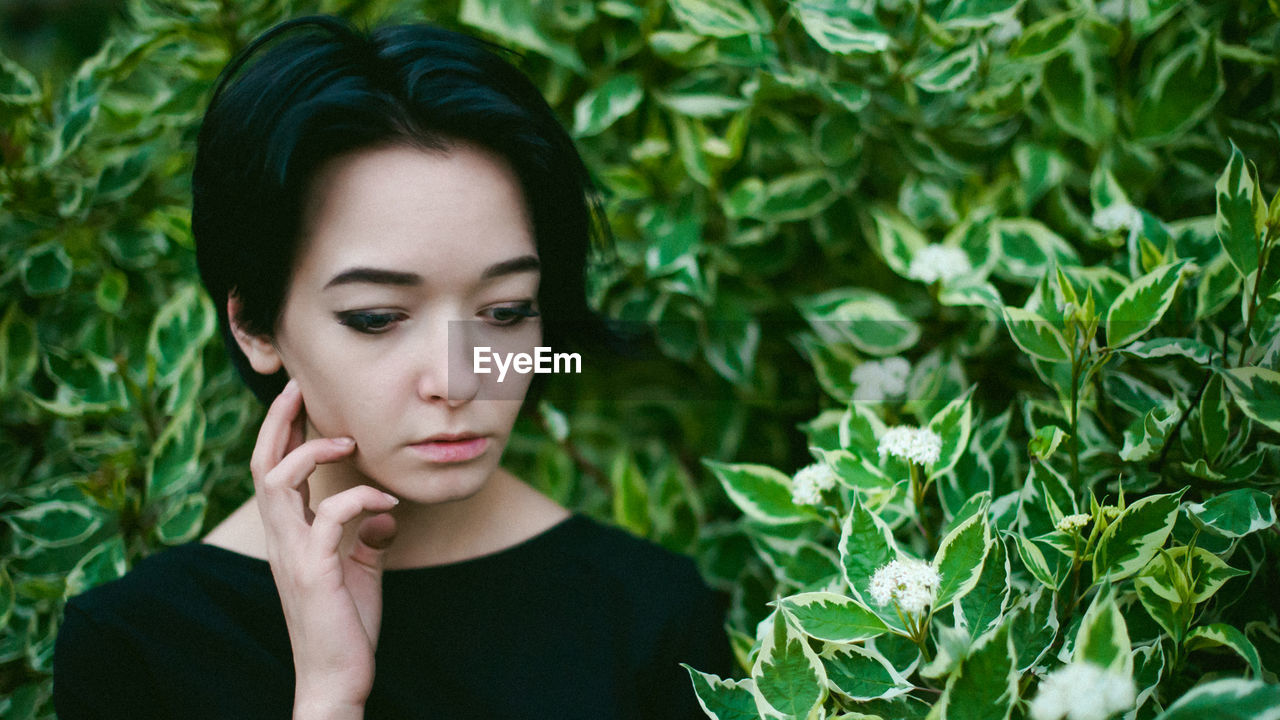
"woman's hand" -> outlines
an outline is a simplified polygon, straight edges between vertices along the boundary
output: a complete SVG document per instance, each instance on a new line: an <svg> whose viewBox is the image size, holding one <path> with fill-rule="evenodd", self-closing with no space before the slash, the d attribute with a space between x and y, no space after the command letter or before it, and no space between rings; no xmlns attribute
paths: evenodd
<svg viewBox="0 0 1280 720"><path fill-rule="evenodd" d="M319 438L304 442L305 416L301 394L293 379L273 402L264 420L250 464L266 536L266 549L288 628L295 665L295 718L308 714L360 717L374 679L374 656L380 629L382 606L382 561L396 533L395 518L387 513L399 500L368 485L353 487L322 500L313 513L309 508L309 477L319 464L339 461L355 450L352 438ZM345 553L340 550L344 525L366 511L378 513L362 521L354 547Z"/></svg>

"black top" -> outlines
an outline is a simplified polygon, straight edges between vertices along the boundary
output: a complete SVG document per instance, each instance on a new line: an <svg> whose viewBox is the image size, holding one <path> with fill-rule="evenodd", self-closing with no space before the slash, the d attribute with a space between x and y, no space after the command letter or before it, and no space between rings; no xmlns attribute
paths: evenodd
<svg viewBox="0 0 1280 720"><path fill-rule="evenodd" d="M432 567L383 570L383 623L377 649L374 687L366 705L365 718L417 718L704 719L681 662L724 676L732 675L730 648L723 629L723 599L705 587L691 560L582 515L576 515L511 548L462 562ZM126 718L291 718L295 677L287 629L268 561L194 541L145 558L129 574L68 600L55 648L53 699L59 720Z"/></svg>

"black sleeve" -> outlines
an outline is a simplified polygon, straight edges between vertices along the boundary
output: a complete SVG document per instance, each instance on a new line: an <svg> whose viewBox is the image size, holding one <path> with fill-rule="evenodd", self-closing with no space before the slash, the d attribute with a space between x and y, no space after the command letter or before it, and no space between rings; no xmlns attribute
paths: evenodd
<svg viewBox="0 0 1280 720"><path fill-rule="evenodd" d="M154 698L148 687L148 676L136 648L123 636L109 630L72 602L65 605L63 620L56 639L53 667L53 702L58 720L148 718L157 716Z"/></svg>
<svg viewBox="0 0 1280 720"><path fill-rule="evenodd" d="M653 694L653 698L666 698L666 704L648 709L645 716L652 718L669 718L673 720L707 720L699 703L688 672L680 663L685 663L700 671L715 674L725 678L734 676L734 663L731 648L724 625L728 597L701 585L700 590L673 629L669 646L673 649L657 679L659 690Z"/></svg>

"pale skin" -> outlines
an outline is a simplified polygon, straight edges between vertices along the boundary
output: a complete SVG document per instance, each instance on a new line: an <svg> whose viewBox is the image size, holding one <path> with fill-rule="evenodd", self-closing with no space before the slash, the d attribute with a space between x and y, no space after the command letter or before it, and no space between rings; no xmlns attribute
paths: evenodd
<svg viewBox="0 0 1280 720"><path fill-rule="evenodd" d="M271 337L254 335L232 322L236 341L256 371L266 375L285 368L292 380L267 411L250 464L256 493L203 540L269 562L279 591L293 650L296 682L294 718L359 718L374 682L374 655L381 626L383 570L456 562L495 552L541 533L568 516L568 511L498 466L530 376L508 377L499 390L494 377L469 373L470 344L530 349L542 340L536 300L540 277L530 221L516 178L504 161L471 145L457 144L445 153L398 146L360 151L334 160L319 174L305 213L303 240L281 316ZM237 317L238 298L228 299L229 317Z"/></svg>

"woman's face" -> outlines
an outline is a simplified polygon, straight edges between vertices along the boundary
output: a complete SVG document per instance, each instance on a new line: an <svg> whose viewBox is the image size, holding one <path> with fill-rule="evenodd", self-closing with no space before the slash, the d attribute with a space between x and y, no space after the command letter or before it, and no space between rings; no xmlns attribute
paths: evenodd
<svg viewBox="0 0 1280 720"><path fill-rule="evenodd" d="M400 498L426 503L460 499L474 494L495 471L531 377L509 372L499 386L497 375L473 373L473 346L491 346L495 352L531 352L541 342L541 326L536 314L540 275L533 233L517 178L504 161L484 150L460 142L444 153L397 146L362 151L333 160L317 178L305 212L303 240L272 348L290 376L298 380L309 420L308 436L350 436L356 440L355 469Z"/></svg>

